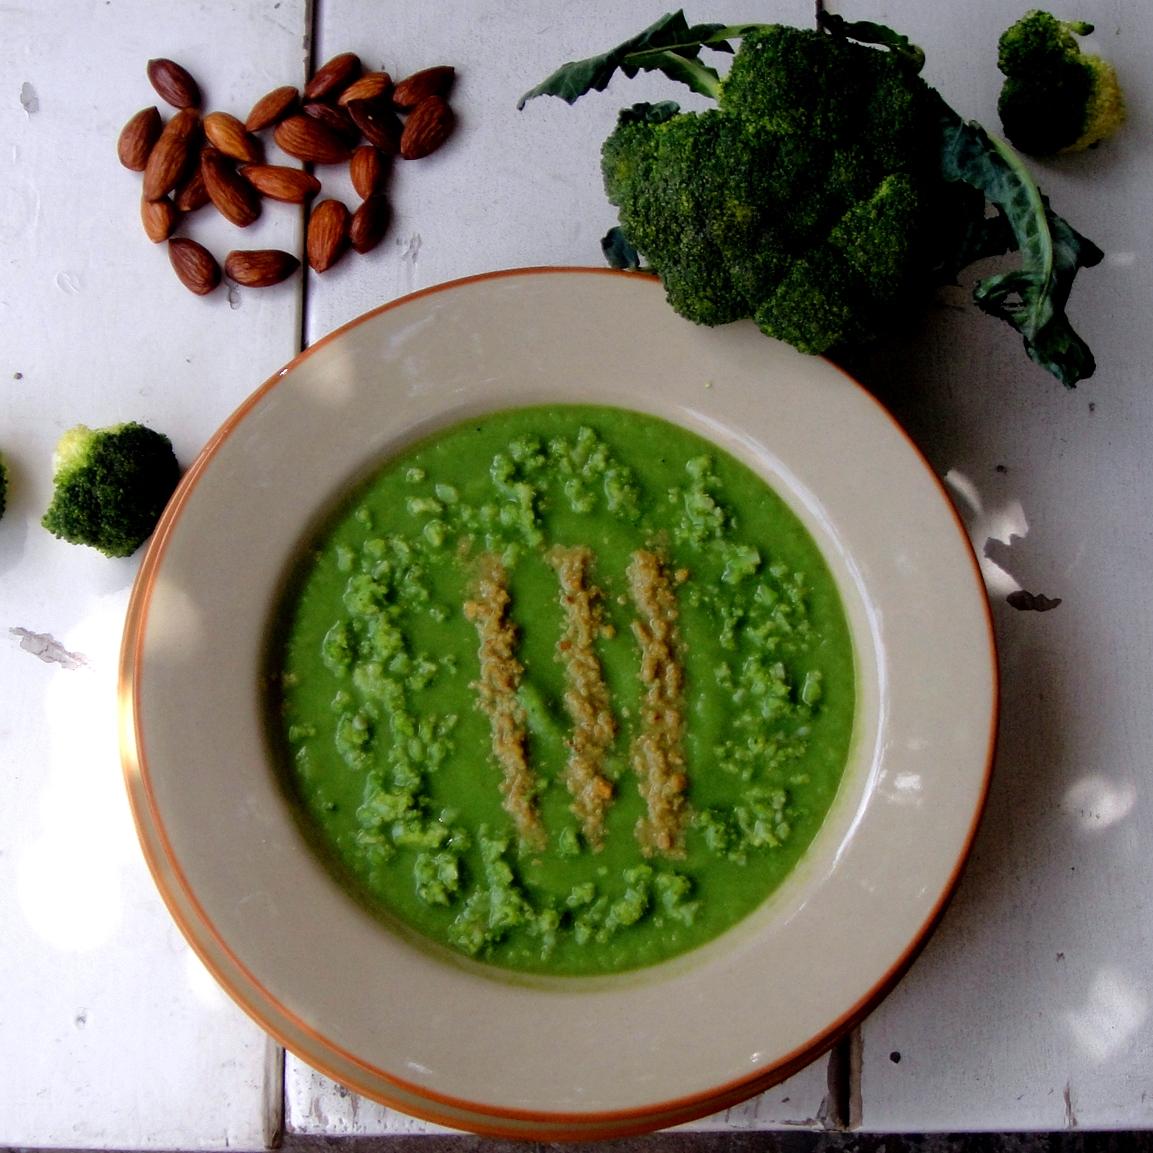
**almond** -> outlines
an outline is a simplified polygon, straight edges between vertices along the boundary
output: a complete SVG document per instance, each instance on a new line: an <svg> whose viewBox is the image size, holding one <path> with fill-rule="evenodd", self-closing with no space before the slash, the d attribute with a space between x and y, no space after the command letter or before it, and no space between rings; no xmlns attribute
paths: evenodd
<svg viewBox="0 0 1153 1153"><path fill-rule="evenodd" d="M301 263L295 256L280 250L268 249L264 250L234 250L227 255L224 267L225 275L238 284L248 287L268 287L281 282L293 274Z"/></svg>
<svg viewBox="0 0 1153 1153"><path fill-rule="evenodd" d="M306 244L308 263L314 271L321 273L330 268L340 257L347 247L350 218L347 207L339 200L327 199L320 202L313 208L307 227Z"/></svg>
<svg viewBox="0 0 1153 1153"><path fill-rule="evenodd" d="M239 227L247 227L259 217L261 210L260 198L255 188L236 171L230 159L215 147L205 146L202 151L200 164L207 193L213 204L224 217Z"/></svg>
<svg viewBox="0 0 1153 1153"><path fill-rule="evenodd" d="M259 164L248 164L240 166L239 173L263 195L275 200L291 203L302 203L316 195L320 190L321 184L317 178L304 170L287 166Z"/></svg>
<svg viewBox="0 0 1153 1153"><path fill-rule="evenodd" d="M226 155L245 163L257 163L261 158L259 144L247 131L243 123L236 117L226 112L214 111L204 116L202 124L205 134L210 143Z"/></svg>
<svg viewBox="0 0 1153 1153"><path fill-rule="evenodd" d="M185 109L173 116L164 127L149 155L143 178L143 194L145 199L154 200L164 196L174 188L185 174L193 155L195 134L199 124L199 115L194 109Z"/></svg>
<svg viewBox="0 0 1153 1153"><path fill-rule="evenodd" d="M205 295L213 291L221 281L221 271L219 265L213 256L204 246L193 240L186 238L174 238L168 241L169 258L176 275L189 290L198 295Z"/></svg>
<svg viewBox="0 0 1153 1153"><path fill-rule="evenodd" d="M168 239L175 230L180 218L180 213L172 201L164 198L154 201L141 199L141 219L146 234L151 241L158 243Z"/></svg>
<svg viewBox="0 0 1153 1153"><path fill-rule="evenodd" d="M426 98L412 110L405 124L399 147L400 155L406 159L417 159L425 157L440 147L451 133L455 119L451 108L442 97L433 95Z"/></svg>
<svg viewBox="0 0 1153 1153"><path fill-rule="evenodd" d="M388 155L395 154L399 148L403 130L403 126L396 114L387 104L381 101L353 100L345 107L353 122L363 135L364 139Z"/></svg>
<svg viewBox="0 0 1153 1153"><path fill-rule="evenodd" d="M390 204L384 195L378 194L369 197L363 201L353 214L349 224L349 241L352 247L357 253L364 254L376 247L384 236L391 218Z"/></svg>
<svg viewBox="0 0 1153 1153"><path fill-rule="evenodd" d="M342 90L337 100L338 107L346 105L352 100L363 99L371 100L384 98L388 96L392 87L392 81L390 76L387 72L377 71L364 73L347 87Z"/></svg>
<svg viewBox="0 0 1153 1153"><path fill-rule="evenodd" d="M190 213L198 210L210 202L200 165L197 164L182 183L177 186L173 196L175 207L182 213Z"/></svg>
<svg viewBox="0 0 1153 1153"><path fill-rule="evenodd" d="M314 117L297 114L280 121L274 131L274 140L283 151L303 161L321 164L340 163L349 159L350 149L346 141L331 128Z"/></svg>
<svg viewBox="0 0 1153 1153"><path fill-rule="evenodd" d="M306 100L322 100L340 91L358 77L361 71L361 62L357 55L349 51L332 57L313 75L304 88L304 96Z"/></svg>
<svg viewBox="0 0 1153 1153"><path fill-rule="evenodd" d="M158 109L154 105L141 110L132 116L124 126L118 139L117 150L120 163L132 171L143 172L146 168L148 157L163 129L163 122Z"/></svg>
<svg viewBox="0 0 1153 1153"><path fill-rule="evenodd" d="M424 100L434 95L446 98L455 78L455 69L450 66L437 66L418 71L400 81L393 87L392 102L395 107L405 110L414 108Z"/></svg>
<svg viewBox="0 0 1153 1153"><path fill-rule="evenodd" d="M373 145L364 144L354 150L349 163L350 181L358 195L364 200L382 191L388 169L388 162L385 154Z"/></svg>
<svg viewBox="0 0 1153 1153"><path fill-rule="evenodd" d="M276 124L298 105L299 99L298 89L292 86L281 86L269 92L254 104L245 121L245 128L252 133L261 131Z"/></svg>
<svg viewBox="0 0 1153 1153"><path fill-rule="evenodd" d="M159 95L169 104L178 109L183 109L199 107L202 98L198 84L186 69L170 59L156 58L147 62L147 75L152 85Z"/></svg>
<svg viewBox="0 0 1153 1153"><path fill-rule="evenodd" d="M351 147L358 141L360 133L345 109L338 108L321 102L308 102L302 108L304 114L324 124Z"/></svg>

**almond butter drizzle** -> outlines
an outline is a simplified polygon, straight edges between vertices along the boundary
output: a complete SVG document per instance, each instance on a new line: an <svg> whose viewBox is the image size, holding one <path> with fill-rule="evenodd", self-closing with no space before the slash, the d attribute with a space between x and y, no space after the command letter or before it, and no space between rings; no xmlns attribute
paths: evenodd
<svg viewBox="0 0 1153 1153"><path fill-rule="evenodd" d="M498 557L487 555L481 558L476 597L464 604L464 614L476 627L479 640L480 677L473 686L477 693L477 705L489 717L491 732L491 750L502 771L501 791L504 809L512 819L522 842L533 848L543 847L547 838L536 804L536 780L527 758L525 711L516 695L524 668L516 658L517 630L507 614L510 603L506 572Z"/></svg>
<svg viewBox="0 0 1153 1153"><path fill-rule="evenodd" d="M684 670L678 655L679 642L677 632L678 607L672 584L659 555L645 549L633 552L627 573L631 595L638 614L631 627L641 651L641 679L645 690L641 705L641 731L633 744L632 763L639 780L639 788L647 806L647 815L638 822L636 834L645 855L683 856L684 829L689 812L685 793L688 784L683 749L685 725L683 711Z"/></svg>
<svg viewBox="0 0 1153 1153"><path fill-rule="evenodd" d="M605 754L616 736L616 724L595 643L604 628L599 607L600 590L587 582L594 554L586 547L557 547L551 550L547 558L557 573L561 604L565 613L565 629L557 646L557 655L564 665L566 677L565 706L573 726L568 743L569 751L564 781L573 800L570 809L580 822L584 839L595 850L603 845L605 812L613 797L613 785L602 771Z"/></svg>

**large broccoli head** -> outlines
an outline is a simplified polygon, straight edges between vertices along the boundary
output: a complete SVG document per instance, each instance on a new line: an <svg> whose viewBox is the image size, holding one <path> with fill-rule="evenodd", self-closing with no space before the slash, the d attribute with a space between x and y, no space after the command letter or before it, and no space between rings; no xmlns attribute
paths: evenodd
<svg viewBox="0 0 1153 1153"><path fill-rule="evenodd" d="M182 474L168 437L136 422L100 429L78 425L63 435L56 447L53 498L41 522L53 534L71 543L88 545L113 558L132 555L154 529Z"/></svg>
<svg viewBox="0 0 1153 1153"><path fill-rule="evenodd" d="M1123 98L1113 65L1098 56L1083 52L1078 38L1094 31L1090 23L1059 20L1047 12L1034 9L1008 28L999 39L998 65L1005 76L997 107L1006 137L1018 148L1035 156L1050 156L1063 152L1081 151L1098 143L1114 133L1125 119Z"/></svg>
<svg viewBox="0 0 1153 1153"><path fill-rule="evenodd" d="M679 112L675 105L639 106L626 110L602 150L602 167L608 199L619 208L622 232L663 280L672 307L693 321L712 325L752 316L763 331L814 354L863 343L884 326L897 300L918 284L930 262L924 243L935 194L939 100L902 55L866 46L826 32L771 25L746 34L721 90L718 107L702 113Z"/></svg>

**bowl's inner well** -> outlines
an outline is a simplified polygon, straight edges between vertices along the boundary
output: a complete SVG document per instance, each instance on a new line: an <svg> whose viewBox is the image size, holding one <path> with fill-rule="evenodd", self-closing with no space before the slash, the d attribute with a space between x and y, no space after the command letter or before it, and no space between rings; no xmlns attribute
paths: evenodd
<svg viewBox="0 0 1153 1153"><path fill-rule="evenodd" d="M827 815L849 754L855 703L854 652L840 595L815 542L792 511L755 472L709 441L661 419L617 408L566 405L499 411L460 423L391 458L306 548L273 633L270 656L271 718L288 790L314 843L346 886L365 903L458 955L522 971L577 975L621 972L674 957L718 935L759 905L796 864Z"/></svg>

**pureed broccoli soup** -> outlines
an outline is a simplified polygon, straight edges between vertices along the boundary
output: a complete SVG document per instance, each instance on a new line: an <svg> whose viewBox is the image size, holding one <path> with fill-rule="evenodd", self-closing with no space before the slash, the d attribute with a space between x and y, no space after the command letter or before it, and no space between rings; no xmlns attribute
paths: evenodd
<svg viewBox="0 0 1153 1153"><path fill-rule="evenodd" d="M390 459L314 540L287 597L273 660L274 715L288 786L312 840L348 889L366 904L454 952L510 969L559 974L605 974L649 965L684 952L720 934L758 906L792 869L818 829L838 789L853 730L854 674L850 634L835 585L812 538L778 496L746 466L693 433L654 417L606 407L559 406L504 411L459 424Z"/></svg>

